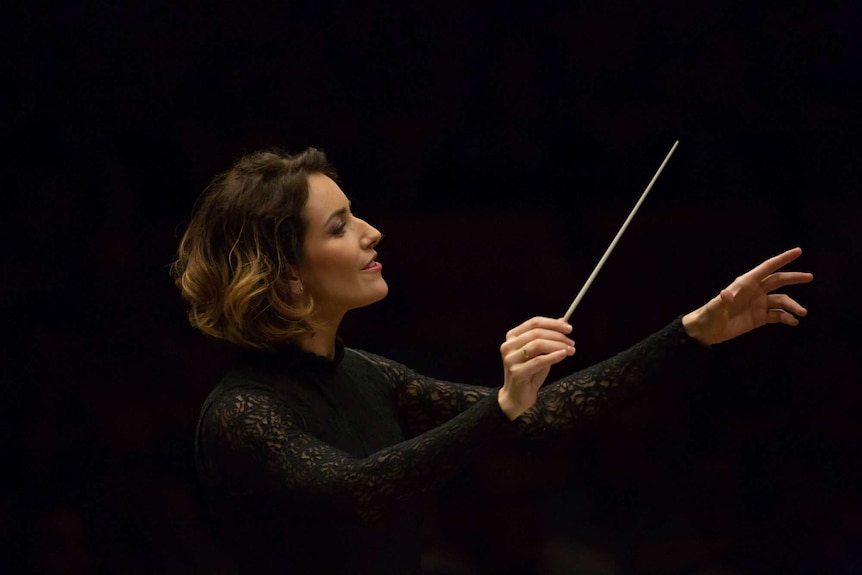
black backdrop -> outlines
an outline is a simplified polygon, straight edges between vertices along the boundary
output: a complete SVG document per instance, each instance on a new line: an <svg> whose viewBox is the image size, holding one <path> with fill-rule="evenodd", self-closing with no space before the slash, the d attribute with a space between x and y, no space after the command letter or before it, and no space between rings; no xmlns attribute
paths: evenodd
<svg viewBox="0 0 862 575"><path fill-rule="evenodd" d="M859 337L855 275L860 247L859 6L850 2L578 3L569 6L463 1L455 3L173 3L19 2L4 15L2 211L3 215L3 460L0 530L10 543L9 573L232 573L232 567L209 535L190 460L196 410L232 353L190 331L167 271L183 223L208 179L243 152L275 145L297 151L311 144L326 149L359 213L386 233L380 252L392 293L386 301L348 316L342 333L348 344L396 358L431 376L494 385L499 381L498 345L507 329L534 314L559 315L565 310L675 138L682 145L573 319L579 353L555 374L597 362L699 304L753 263L797 244L806 250L797 267L815 272L816 284L790 289L812 312L795 331L774 326L716 348L705 370L669 381L636 401L586 426L563 451L500 454L479 462L429 504L426 564L448 573L855 573L862 563L857 352Z"/></svg>

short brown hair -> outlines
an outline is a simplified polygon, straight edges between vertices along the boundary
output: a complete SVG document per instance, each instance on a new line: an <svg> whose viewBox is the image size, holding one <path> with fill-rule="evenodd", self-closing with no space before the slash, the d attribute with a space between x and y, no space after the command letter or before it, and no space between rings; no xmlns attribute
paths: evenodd
<svg viewBox="0 0 862 575"><path fill-rule="evenodd" d="M230 170L215 177L200 198L179 246L176 261L170 266L173 277L189 307L188 313L191 324L204 333L246 347L270 349L314 332L308 320L314 305L309 294L299 298L290 291L289 281L302 263L304 239L307 224L302 215L308 196L308 176L317 172L336 179L336 172L321 150L309 148L298 154L290 155L278 150L259 151L242 157Z"/></svg>

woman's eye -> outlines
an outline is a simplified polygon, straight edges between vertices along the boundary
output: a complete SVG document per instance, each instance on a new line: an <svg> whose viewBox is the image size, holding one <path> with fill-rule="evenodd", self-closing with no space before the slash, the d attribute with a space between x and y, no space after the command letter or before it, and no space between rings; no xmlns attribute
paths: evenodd
<svg viewBox="0 0 862 575"><path fill-rule="evenodd" d="M346 224L343 222L341 222L335 226L332 230L332 235L335 236L342 236L344 233L346 228Z"/></svg>

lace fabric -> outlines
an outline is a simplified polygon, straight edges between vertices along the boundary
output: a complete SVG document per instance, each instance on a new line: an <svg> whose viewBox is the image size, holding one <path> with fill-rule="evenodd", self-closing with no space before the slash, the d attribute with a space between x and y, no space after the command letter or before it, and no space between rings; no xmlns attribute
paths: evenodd
<svg viewBox="0 0 862 575"><path fill-rule="evenodd" d="M630 398L648 381L658 375L671 357L684 347L706 348L686 334L681 323L681 318L677 318L673 323L626 350L590 367L545 385L540 390L536 404L514 421L523 436L541 438L542 433L550 430L561 432L572 429L581 421L620 401ZM425 432L450 419L496 391L490 388L447 382L425 377L398 363L363 351L365 356L383 372L388 380L397 382L399 412L404 416L406 428L415 433Z"/></svg>
<svg viewBox="0 0 862 575"><path fill-rule="evenodd" d="M274 505L286 513L370 525L403 512L410 504L466 466L475 456L497 444L524 437L541 439L571 429L617 399L627 397L662 370L670 358L684 348L703 347L687 336L678 320L622 353L543 387L535 406L510 423L498 406L495 389L442 381L420 375L404 365L371 353L347 350L342 361L325 369L293 360L279 372L258 376L251 372L226 378L206 402L199 424L197 449L200 470L211 497L244 514L253 523L255 515ZM368 448L362 439L388 423L393 426L379 438L380 449ZM316 420L323 420L321 430L344 423L339 432L324 439L314 429ZM352 398L356 389L363 389L362 401ZM353 416L354 411L373 414L364 419ZM295 389L304 389L301 396L291 394Z"/></svg>
<svg viewBox="0 0 862 575"><path fill-rule="evenodd" d="M229 479L233 496L241 496L243 492L271 493L276 501L292 494L292 499L304 499L303 508L311 504L347 519L368 522L376 521L387 511L396 509L444 481L469 461L472 455L494 439L509 424L495 400L486 393L484 400L429 432L383 449L363 458L356 458L304 431L289 407L275 395L263 391L239 389L217 399L204 423L205 442L221 446L212 462L221 470L232 469Z"/></svg>

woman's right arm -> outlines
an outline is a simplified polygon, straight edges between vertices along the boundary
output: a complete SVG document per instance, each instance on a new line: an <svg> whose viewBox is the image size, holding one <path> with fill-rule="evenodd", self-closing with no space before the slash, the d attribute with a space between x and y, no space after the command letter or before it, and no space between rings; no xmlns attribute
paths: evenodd
<svg viewBox="0 0 862 575"><path fill-rule="evenodd" d="M494 395L501 409L510 421L516 419L535 404L538 390L546 378L551 366L574 353L574 342L566 335L572 329L565 321L536 317L530 319L508 332L506 342L500 346L504 370L503 386L499 388L450 382L427 377L395 361L367 352L358 352L364 359L372 364L392 386L395 400L405 430L410 436L433 429L468 409L484 398Z"/></svg>
<svg viewBox="0 0 862 575"><path fill-rule="evenodd" d="M372 522L400 507L447 480L490 444L513 432L514 428L503 413L495 397L486 397L446 423L411 439L381 450L365 458L355 458L303 431L289 407L277 397L265 391L238 389L218 398L205 414L202 428L206 473L215 477L231 491L291 500L313 505L332 514L363 522Z"/></svg>

